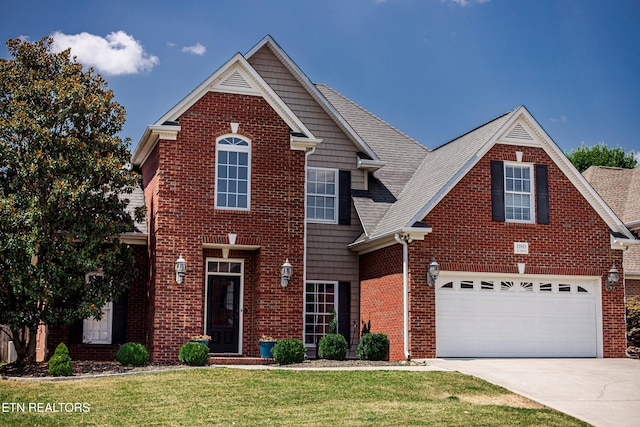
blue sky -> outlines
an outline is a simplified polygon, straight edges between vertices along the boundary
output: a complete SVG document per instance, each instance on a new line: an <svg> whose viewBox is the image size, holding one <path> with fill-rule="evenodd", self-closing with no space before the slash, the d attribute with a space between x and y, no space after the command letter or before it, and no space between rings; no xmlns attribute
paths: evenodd
<svg viewBox="0 0 640 427"><path fill-rule="evenodd" d="M119 102L127 108L127 121L122 136L130 137L134 148L147 125L153 123L237 52L246 53L267 34L271 34L313 82L326 83L430 148L436 147L519 105L525 105L563 151L600 142L640 152L640 0L523 1L503 0L334 0L312 1L295 0L175 1L66 1L1 0L0 39L27 37L31 42L54 33L61 44L70 46L82 64L92 64L105 77ZM9 57L5 45L0 46L0 57Z"/></svg>

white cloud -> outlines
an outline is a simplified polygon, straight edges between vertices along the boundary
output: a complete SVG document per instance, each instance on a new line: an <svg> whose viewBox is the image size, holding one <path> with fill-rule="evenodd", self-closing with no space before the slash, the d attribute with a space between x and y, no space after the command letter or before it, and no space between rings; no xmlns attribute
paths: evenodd
<svg viewBox="0 0 640 427"><path fill-rule="evenodd" d="M199 43L194 44L196 45L190 46L186 46L182 48L182 52L189 53L202 56L206 53L206 47Z"/></svg>
<svg viewBox="0 0 640 427"><path fill-rule="evenodd" d="M455 4L460 6L465 7L473 3L474 3L482 4L487 3L491 0L442 0L443 3Z"/></svg>
<svg viewBox="0 0 640 427"><path fill-rule="evenodd" d="M84 32L79 34L69 35L57 32L52 35L54 39L54 50L58 52L70 47L72 56L76 56L79 62L86 66L93 66L100 74L113 75L135 74L145 71L149 71L160 62L158 57L148 54L137 40L123 31L109 33L105 38Z"/></svg>
<svg viewBox="0 0 640 427"><path fill-rule="evenodd" d="M564 124L568 123L568 118L564 115L560 115L560 116L556 118L552 118L549 120L553 123L557 123Z"/></svg>

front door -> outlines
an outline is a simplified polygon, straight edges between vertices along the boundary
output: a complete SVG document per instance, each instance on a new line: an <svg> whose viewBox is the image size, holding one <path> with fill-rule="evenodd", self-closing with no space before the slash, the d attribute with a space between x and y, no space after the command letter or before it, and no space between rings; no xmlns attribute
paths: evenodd
<svg viewBox="0 0 640 427"><path fill-rule="evenodd" d="M240 313L240 276L228 276L208 275L207 286L207 322L206 333L211 336L209 347L212 353L238 353Z"/></svg>

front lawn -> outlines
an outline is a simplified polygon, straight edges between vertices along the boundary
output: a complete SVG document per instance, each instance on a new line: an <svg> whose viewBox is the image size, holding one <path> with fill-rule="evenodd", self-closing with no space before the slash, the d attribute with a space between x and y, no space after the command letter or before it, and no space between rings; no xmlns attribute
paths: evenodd
<svg viewBox="0 0 640 427"><path fill-rule="evenodd" d="M588 425L561 413L544 408L506 390L473 377L451 372L371 371L248 370L224 368L209 368L165 373L55 382L32 382L0 381L0 425L58 426L81 425L147 425L178 426L233 425L242 426L265 425L285 425L360 426L364 425L515 426L583 426Z"/></svg>

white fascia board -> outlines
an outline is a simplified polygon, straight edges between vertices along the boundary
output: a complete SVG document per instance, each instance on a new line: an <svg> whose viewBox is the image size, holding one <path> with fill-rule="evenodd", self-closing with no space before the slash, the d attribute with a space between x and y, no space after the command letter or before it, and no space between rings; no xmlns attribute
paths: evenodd
<svg viewBox="0 0 640 427"><path fill-rule="evenodd" d="M148 234L128 232L120 235L119 240L124 243L131 245L147 245L148 241Z"/></svg>
<svg viewBox="0 0 640 427"><path fill-rule="evenodd" d="M297 132L302 133L312 139L316 139L313 134L257 72L239 52L228 61L172 109L159 119L157 123L163 123L166 121L175 121L196 102L208 92L214 89L219 80L227 75L229 70L234 67L240 67L244 74L252 80L256 87L255 95L262 96L287 124L290 128ZM236 93L236 92L227 88L221 92ZM247 93L245 91L237 90L237 93Z"/></svg>
<svg viewBox="0 0 640 427"><path fill-rule="evenodd" d="M292 135L290 139L290 144L291 150L298 151L308 151L315 148L319 144L322 142L322 139L317 139L302 137L298 137Z"/></svg>
<svg viewBox="0 0 640 427"><path fill-rule="evenodd" d="M246 58L249 58L258 51L266 44L282 62L285 66L311 95L321 106L347 134L350 138L358 147L361 150L374 160L379 160L377 155L344 119L324 96L320 92L306 75L279 45L275 41L269 34L255 46L246 54Z"/></svg>
<svg viewBox="0 0 640 427"><path fill-rule="evenodd" d="M357 168L367 170L373 172L379 169L385 165L385 162L381 160L375 160L357 158Z"/></svg>
<svg viewBox="0 0 640 427"><path fill-rule="evenodd" d="M524 106L521 106L513 112L511 117L488 141L439 191L407 224L412 224L423 219L487 152L496 144L502 144L539 147L543 149L596 211L610 228L625 235L632 240L634 237L621 221L567 158L559 147L538 123ZM539 141L529 142L498 142L502 135L518 120L524 120L529 127L534 131Z"/></svg>
<svg viewBox="0 0 640 427"><path fill-rule="evenodd" d="M347 247L360 255L375 251L399 243L395 240L395 236L399 234L405 234L412 240L424 240L425 236L433 231L431 227L404 227L388 233L384 235L371 239L367 239L352 243Z"/></svg>
<svg viewBox="0 0 640 427"><path fill-rule="evenodd" d="M634 231L639 230L640 228L640 220L635 220L637 221L633 221L625 223L625 225L629 230Z"/></svg>
<svg viewBox="0 0 640 427"><path fill-rule="evenodd" d="M610 233L611 249L622 250L626 250L629 246L638 245L640 244L640 240L633 238L623 238L617 237Z"/></svg>
<svg viewBox="0 0 640 427"><path fill-rule="evenodd" d="M131 157L131 163L134 165L139 166L144 163L159 140L159 139L172 140L176 140L178 132L181 130L181 126L169 125L149 125L146 129Z"/></svg>
<svg viewBox="0 0 640 427"><path fill-rule="evenodd" d="M625 235L630 239L634 239L634 237L617 216L588 182L569 160L564 153L548 134L544 130L525 107L521 106L518 111L513 120L517 120L521 118L532 128L542 143L541 147L551 158L582 195L591 205L611 229Z"/></svg>

